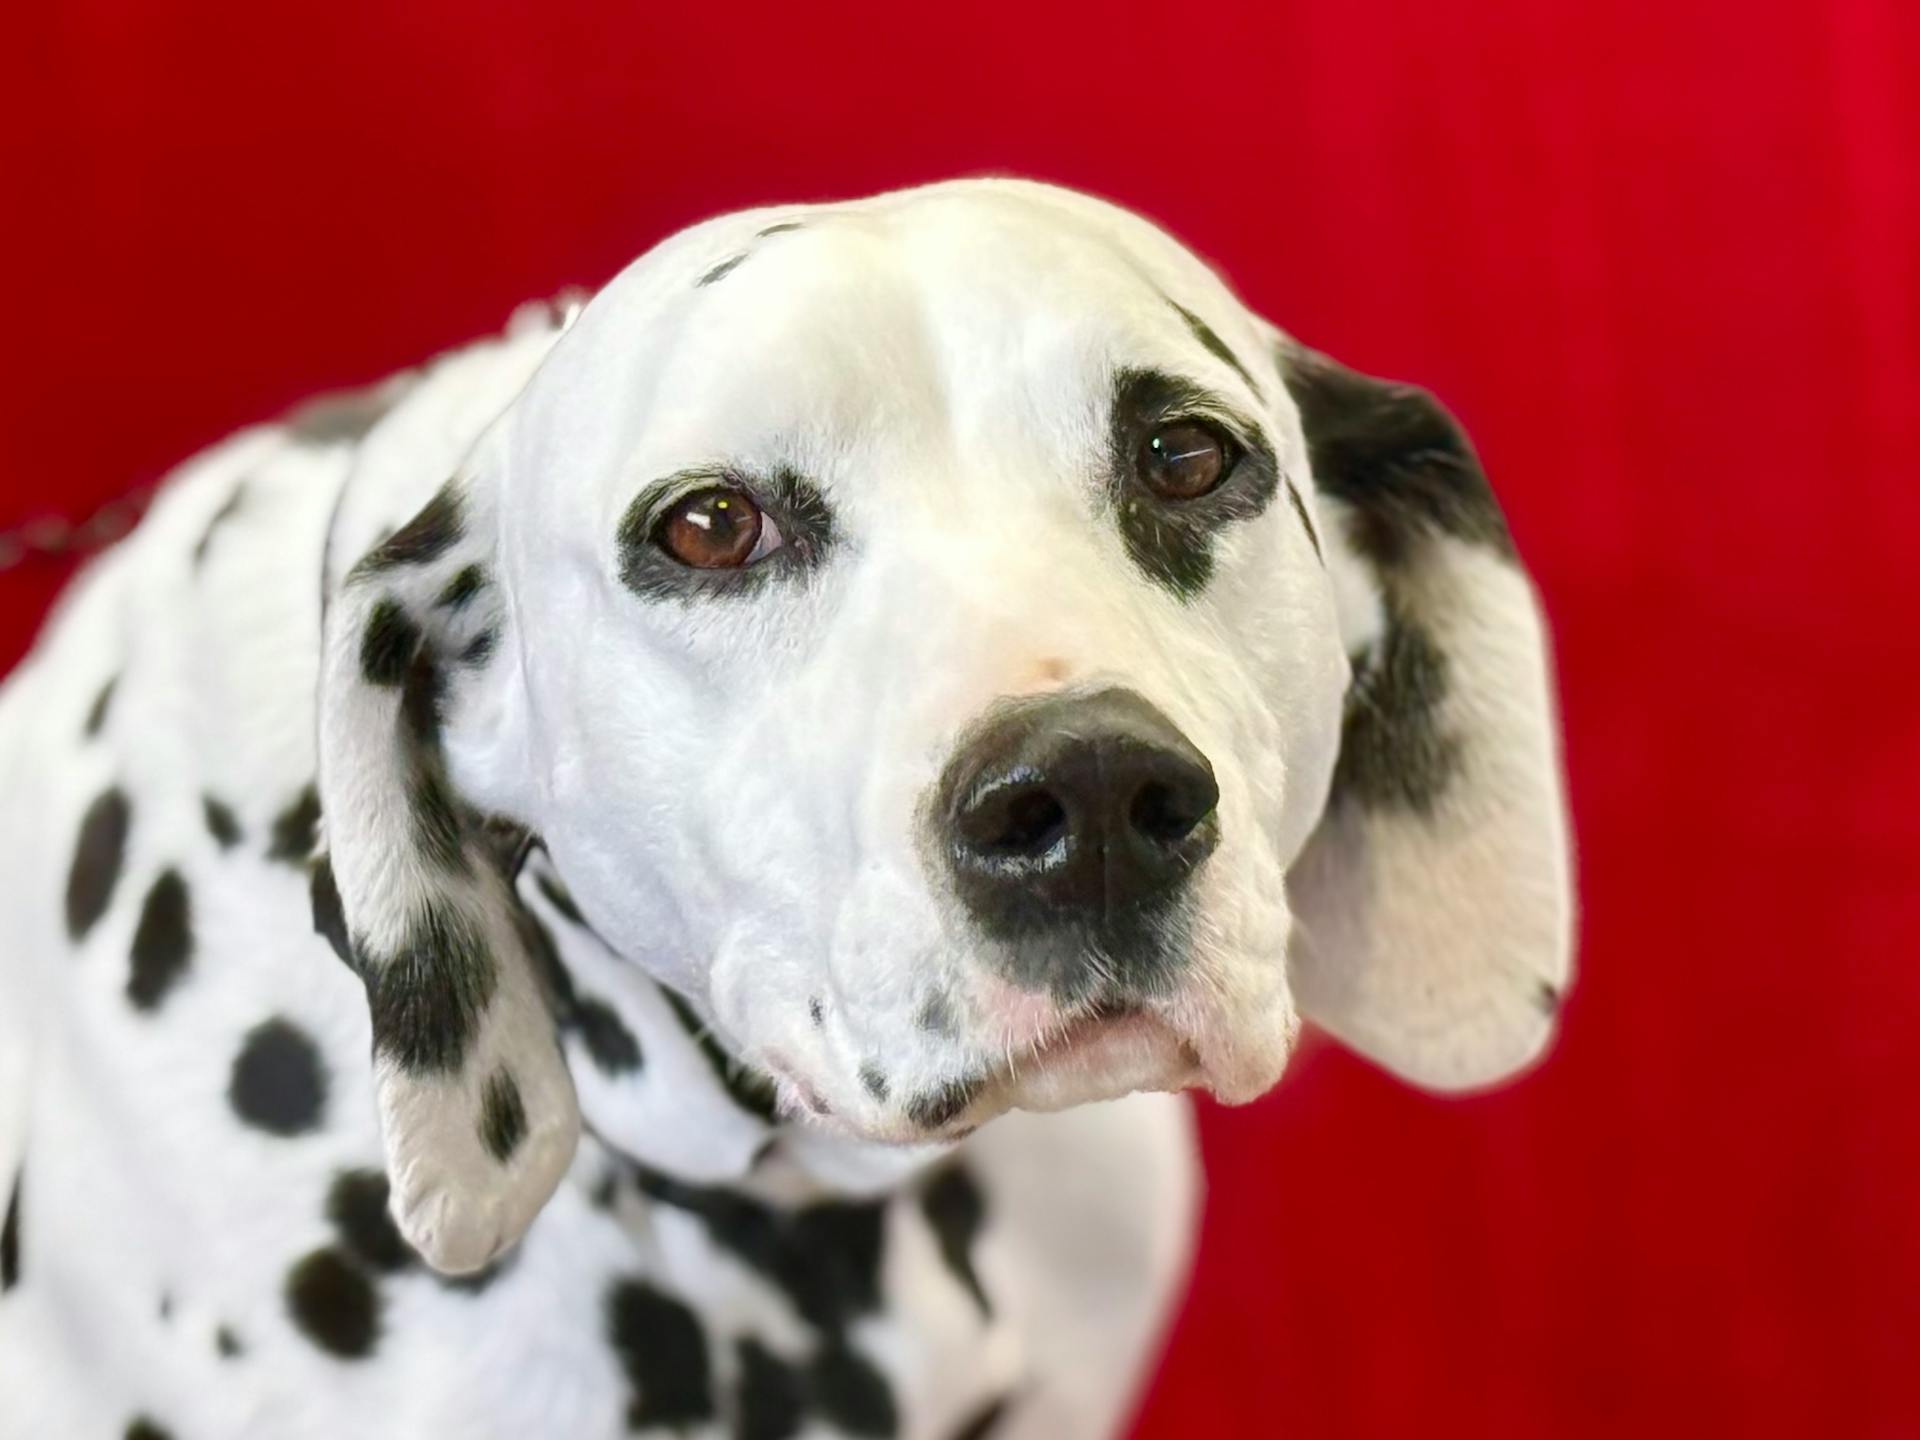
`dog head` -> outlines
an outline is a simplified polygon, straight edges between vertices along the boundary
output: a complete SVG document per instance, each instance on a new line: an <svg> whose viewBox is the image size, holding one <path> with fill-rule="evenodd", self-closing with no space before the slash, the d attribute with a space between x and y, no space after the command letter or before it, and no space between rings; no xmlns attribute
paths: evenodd
<svg viewBox="0 0 1920 1440"><path fill-rule="evenodd" d="M611 945L692 998L736 1053L774 1078L789 1109L869 1140L941 1139L1011 1107L1052 1108L1142 1089L1200 1088L1245 1101L1277 1080L1304 1014L1393 1071L1436 1089L1479 1086L1525 1065L1544 1045L1569 968L1569 879L1548 663L1533 595L1469 444L1431 397L1349 372L1249 315L1204 265L1147 222L1085 197L1017 182L968 182L834 206L732 216L680 234L637 262L586 305L425 511L354 566L329 606L322 692L322 779L331 854L354 956L368 985L396 1205L410 1239L448 1268L477 1266L524 1229L563 1169L578 1122L527 944L475 817L505 815L539 833L590 923Z"/></svg>

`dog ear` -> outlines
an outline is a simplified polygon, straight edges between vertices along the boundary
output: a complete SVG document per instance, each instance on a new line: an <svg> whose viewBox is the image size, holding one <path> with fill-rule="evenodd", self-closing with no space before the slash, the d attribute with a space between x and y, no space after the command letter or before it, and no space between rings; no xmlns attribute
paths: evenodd
<svg viewBox="0 0 1920 1440"><path fill-rule="evenodd" d="M1364 377L1312 351L1283 340L1280 366L1300 413L1322 512L1330 519L1329 556L1354 675L1346 698L1340 752L1325 813L1287 880L1297 925L1289 956L1290 977L1302 1014L1389 1070L1422 1086L1448 1091L1489 1084L1529 1064L1549 1041L1572 967L1569 847L1547 642L1532 586L1517 561L1505 523L1468 440L1449 414L1425 391Z"/></svg>
<svg viewBox="0 0 1920 1440"><path fill-rule="evenodd" d="M328 854L314 878L316 921L365 983L371 1015L375 1078L395 1219L407 1240L438 1270L477 1270L518 1239L555 1189L574 1152L580 1124L574 1088L558 1047L552 1012L516 900L475 814L452 789L441 741L475 724L505 617L490 571L491 491L450 480L413 519L353 564L326 607L319 697L320 785Z"/></svg>

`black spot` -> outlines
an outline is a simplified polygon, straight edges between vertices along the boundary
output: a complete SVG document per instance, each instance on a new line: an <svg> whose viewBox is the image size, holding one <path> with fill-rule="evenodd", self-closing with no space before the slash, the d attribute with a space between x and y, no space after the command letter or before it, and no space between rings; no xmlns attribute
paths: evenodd
<svg viewBox="0 0 1920 1440"><path fill-rule="evenodd" d="M484 1145L497 1160L505 1164L525 1137L527 1125L524 1106L518 1084L511 1072L503 1067L494 1071L483 1085L479 1123L479 1132Z"/></svg>
<svg viewBox="0 0 1920 1440"><path fill-rule="evenodd" d="M956 1023L953 1013L951 1000L946 992L935 990L928 995L916 1017L916 1024L923 1032L944 1037L952 1037L956 1030Z"/></svg>
<svg viewBox="0 0 1920 1440"><path fill-rule="evenodd" d="M773 224L766 227L756 233L758 238L765 238L776 234L795 231L805 228L800 221L787 221Z"/></svg>
<svg viewBox="0 0 1920 1440"><path fill-rule="evenodd" d="M772 1081L733 1058L717 1041L689 1004L673 990L663 987L661 991L682 1026L695 1040L712 1070L734 1102L749 1113L769 1123L776 1120L776 1099Z"/></svg>
<svg viewBox="0 0 1920 1440"><path fill-rule="evenodd" d="M620 1280L610 1290L606 1304L609 1341L637 1393L627 1413L630 1428L687 1426L712 1419L715 1413L707 1340L695 1315L685 1305L640 1280Z"/></svg>
<svg viewBox="0 0 1920 1440"><path fill-rule="evenodd" d="M890 1437L898 1431L898 1412L887 1382L872 1364L842 1344L829 1344L815 1359L809 1370L809 1391L814 1409L828 1421L851 1434L866 1437Z"/></svg>
<svg viewBox="0 0 1920 1440"><path fill-rule="evenodd" d="M458 612L489 584L486 568L478 564L470 564L457 571L442 588L434 603L438 607Z"/></svg>
<svg viewBox="0 0 1920 1440"><path fill-rule="evenodd" d="M117 788L109 788L93 801L82 820L65 898L66 921L70 937L78 942L105 913L121 872L130 821L130 808L125 794Z"/></svg>
<svg viewBox="0 0 1920 1440"><path fill-rule="evenodd" d="M702 275L696 283L696 287L705 287L717 282L731 272L748 257L743 253L719 263Z"/></svg>
<svg viewBox="0 0 1920 1440"><path fill-rule="evenodd" d="M420 565L438 558L459 541L464 529L463 505L454 480L448 480L412 519L356 563L348 579L354 579L402 566Z"/></svg>
<svg viewBox="0 0 1920 1440"><path fill-rule="evenodd" d="M124 1434L124 1440L173 1440L172 1433L145 1416L137 1416L127 1424Z"/></svg>
<svg viewBox="0 0 1920 1440"><path fill-rule="evenodd" d="M239 510L246 492L246 481L237 484L229 496L212 516L194 548L192 558L195 569L203 564L216 534L229 519Z"/></svg>
<svg viewBox="0 0 1920 1440"><path fill-rule="evenodd" d="M1256 396L1264 400L1264 391L1229 346L1198 316L1176 302L1168 301L1179 314L1189 330L1208 352L1230 367Z"/></svg>
<svg viewBox="0 0 1920 1440"><path fill-rule="evenodd" d="M375 1050L412 1074L453 1071L459 1067L497 983L496 962L472 922L457 910L431 902L415 918L399 951L382 963L364 963L362 971L368 993Z"/></svg>
<svg viewBox="0 0 1920 1440"><path fill-rule="evenodd" d="M170 1293L163 1291L160 1295L157 1308L158 1317L163 1322L170 1322L173 1314L173 1299Z"/></svg>
<svg viewBox="0 0 1920 1440"><path fill-rule="evenodd" d="M237 819L231 808L218 799L210 795L203 795L203 815L208 832L222 850L231 849L244 838Z"/></svg>
<svg viewBox="0 0 1920 1440"><path fill-rule="evenodd" d="M104 727L118 680L118 676L107 679L90 707L84 723L84 733L87 738L97 737Z"/></svg>
<svg viewBox="0 0 1920 1440"><path fill-rule="evenodd" d="M1324 555L1316 528L1307 510L1302 495L1290 476L1284 482L1288 498L1309 539L1316 556L1324 564Z"/></svg>
<svg viewBox="0 0 1920 1440"><path fill-rule="evenodd" d="M804 1415L805 1391L801 1375L751 1337L738 1343L740 1372L734 1440L786 1440L799 1431Z"/></svg>
<svg viewBox="0 0 1920 1440"><path fill-rule="evenodd" d="M585 923L583 916L567 889L555 878L543 869L535 872L535 882L541 893L557 912L574 925L584 927Z"/></svg>
<svg viewBox="0 0 1920 1440"><path fill-rule="evenodd" d="M401 685L406 679L422 641L421 631L399 602L391 597L384 597L372 606L362 637L360 660L363 677L370 684L389 688Z"/></svg>
<svg viewBox="0 0 1920 1440"><path fill-rule="evenodd" d="M1551 1017L1557 1014L1563 1000L1563 995L1559 987L1548 981L1543 980L1538 982L1535 992L1535 1004L1542 1014Z"/></svg>
<svg viewBox="0 0 1920 1440"><path fill-rule="evenodd" d="M329 1247L310 1252L289 1271L285 1287L286 1303L293 1322L315 1345L342 1359L359 1359L371 1354L378 1336L380 1301L369 1277L339 1248Z"/></svg>
<svg viewBox="0 0 1920 1440"><path fill-rule="evenodd" d="M285 422L290 439L300 444L318 446L356 443L364 438L405 392L406 386L396 387L390 382L335 394L321 396L304 404L292 413Z"/></svg>
<svg viewBox="0 0 1920 1440"><path fill-rule="evenodd" d="M216 1330L214 1339L217 1352L222 1359L234 1359L244 1354L244 1346L235 1332L229 1326L221 1325Z"/></svg>
<svg viewBox="0 0 1920 1440"><path fill-rule="evenodd" d="M1335 798L1373 808L1399 808L1427 815L1448 784L1459 763L1459 741L1440 730L1437 711L1449 685L1447 659L1424 631L1389 603L1386 629L1374 650L1357 671L1346 700L1341 747L1332 784Z"/></svg>
<svg viewBox="0 0 1920 1440"><path fill-rule="evenodd" d="M870 1064L863 1064L859 1071L859 1078L862 1085L876 1102L885 1102L889 1093L889 1087L885 1075L877 1068Z"/></svg>
<svg viewBox="0 0 1920 1440"><path fill-rule="evenodd" d="M402 691L400 717L406 732L423 750L437 750L444 713L446 694L445 678L429 645L423 643L418 647L408 668Z"/></svg>
<svg viewBox="0 0 1920 1440"><path fill-rule="evenodd" d="M465 828L437 757L416 755L412 762L412 773L408 786L408 799L414 837L424 857L443 871L455 874L469 873L464 843Z"/></svg>
<svg viewBox="0 0 1920 1440"><path fill-rule="evenodd" d="M458 658L461 664L470 668L478 668L484 666L496 649L499 636L496 628L488 627L477 634L460 650Z"/></svg>
<svg viewBox="0 0 1920 1440"><path fill-rule="evenodd" d="M289 1138L318 1128L325 1105L328 1083L317 1047L307 1034L285 1019L275 1018L256 1025L247 1035L233 1064L228 1094L232 1107L245 1122L271 1134Z"/></svg>
<svg viewBox="0 0 1920 1440"><path fill-rule="evenodd" d="M338 958L352 968L357 969L337 884L329 858L322 856L311 868L310 891L313 925L315 932L327 939Z"/></svg>
<svg viewBox="0 0 1920 1440"><path fill-rule="evenodd" d="M589 996L578 997L573 1007L571 1018L595 1064L606 1074L615 1077L637 1071L642 1066L642 1055L638 1039L615 1011L603 1001Z"/></svg>
<svg viewBox="0 0 1920 1440"><path fill-rule="evenodd" d="M398 1230L389 1212L390 1187L386 1174L372 1169L356 1169L340 1172L330 1187L326 1203L326 1217L335 1227L343 1247L368 1268L391 1274L415 1265L417 1257Z"/></svg>
<svg viewBox="0 0 1920 1440"><path fill-rule="evenodd" d="M916 1096L909 1101L906 1108L909 1120L925 1130L938 1130L952 1122L973 1102L983 1082L977 1077L958 1077L941 1083L933 1089Z"/></svg>
<svg viewBox="0 0 1920 1440"><path fill-rule="evenodd" d="M1010 1407L1010 1397L1002 1396L991 1401L967 1420L951 1435L950 1440L985 1440L1004 1422Z"/></svg>
<svg viewBox="0 0 1920 1440"><path fill-rule="evenodd" d="M193 947L190 898L186 884L177 871L169 868L156 879L145 898L132 942L130 956L131 969L125 992L134 1006L143 1010L155 1010L190 965Z"/></svg>
<svg viewBox="0 0 1920 1440"><path fill-rule="evenodd" d="M576 1021L576 993L572 977L562 962L552 936L544 923L522 902L515 907L514 920L537 972L545 983L555 1018L564 1027Z"/></svg>
<svg viewBox="0 0 1920 1440"><path fill-rule="evenodd" d="M19 1283L21 1270L20 1259L20 1221L23 1172L16 1172L9 1196L3 1224L0 1224L0 1295L12 1289Z"/></svg>
<svg viewBox="0 0 1920 1440"><path fill-rule="evenodd" d="M985 1196L966 1168L954 1163L934 1177L921 1196L921 1207L937 1241L944 1262L957 1281L971 1294L984 1317L992 1314L991 1304L973 1263L972 1248L985 1219Z"/></svg>
<svg viewBox="0 0 1920 1440"><path fill-rule="evenodd" d="M309 782L275 818L271 824L268 858L296 866L306 866L317 843L321 808L316 786Z"/></svg>
<svg viewBox="0 0 1920 1440"><path fill-rule="evenodd" d="M1279 486L1278 463L1258 424L1232 410L1210 392L1180 378L1156 371L1123 370L1115 376L1110 423L1110 498L1129 557L1148 578L1184 601L1198 595L1212 577L1215 538L1230 526L1262 514ZM1213 491L1187 501L1169 501L1155 494L1137 474L1140 453L1161 425L1195 415L1205 416L1230 435L1239 454Z"/></svg>
<svg viewBox="0 0 1920 1440"><path fill-rule="evenodd" d="M1504 517L1467 438L1452 416L1426 390L1363 376L1306 347L1287 344L1277 358L1299 410L1317 485L1352 508L1348 535L1357 549L1378 567L1405 565L1430 533L1442 533L1512 558L1514 550Z"/></svg>
<svg viewBox="0 0 1920 1440"><path fill-rule="evenodd" d="M844 1201L821 1202L793 1211L778 1210L732 1190L688 1184L650 1170L635 1169L640 1190L657 1202L690 1212L700 1220L715 1243L781 1288L807 1323L822 1331L837 1332L879 1308L885 1210L883 1203Z"/></svg>
<svg viewBox="0 0 1920 1440"><path fill-rule="evenodd" d="M824 1008L822 999L817 996L809 998L808 1009L810 1021L817 1028L824 1025Z"/></svg>

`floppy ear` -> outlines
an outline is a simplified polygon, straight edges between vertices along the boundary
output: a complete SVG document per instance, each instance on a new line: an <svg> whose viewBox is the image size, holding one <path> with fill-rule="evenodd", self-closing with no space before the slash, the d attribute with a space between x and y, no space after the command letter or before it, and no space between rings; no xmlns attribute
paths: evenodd
<svg viewBox="0 0 1920 1440"><path fill-rule="evenodd" d="M553 1016L511 892L475 813L452 791L440 735L471 719L505 617L490 572L491 492L450 481L413 519L353 565L326 610L319 698L320 783L328 852L314 876L315 922L363 979L371 1013L375 1079L395 1218L406 1239L437 1269L454 1273L478 1269L519 1238L556 1187L574 1152L580 1120L571 1080L558 1048Z"/></svg>
<svg viewBox="0 0 1920 1440"><path fill-rule="evenodd" d="M1287 881L1297 923L1289 974L1303 1015L1410 1082L1444 1091L1485 1085L1524 1067L1546 1046L1571 970L1569 853L1548 651L1536 599L1474 452L1452 417L1426 392L1357 375L1316 352L1282 341L1281 368L1301 416L1320 505L1331 522L1329 557L1355 674L1346 699L1341 745L1326 812Z"/></svg>

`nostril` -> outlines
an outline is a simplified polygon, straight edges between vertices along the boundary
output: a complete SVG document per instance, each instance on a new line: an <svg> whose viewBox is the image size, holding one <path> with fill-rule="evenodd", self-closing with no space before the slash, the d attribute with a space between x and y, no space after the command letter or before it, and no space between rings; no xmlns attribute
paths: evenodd
<svg viewBox="0 0 1920 1440"><path fill-rule="evenodd" d="M1129 810L1129 822L1137 833L1162 846L1173 846L1186 839L1211 811L1215 802L1214 796L1196 787L1175 786L1161 781L1149 781L1136 792Z"/></svg>
<svg viewBox="0 0 1920 1440"><path fill-rule="evenodd" d="M977 854L1000 858L1038 857L1046 854L1066 838L1070 825L1068 813L1058 797L1045 786L1030 782L997 785L974 795L957 816L959 835L963 843Z"/></svg>
<svg viewBox="0 0 1920 1440"><path fill-rule="evenodd" d="M1011 797L1005 805L1005 821L998 836L989 842L990 848L1008 853L1025 854L1040 854L1050 849L1067 834L1068 819L1065 809L1049 791L1035 788Z"/></svg>

